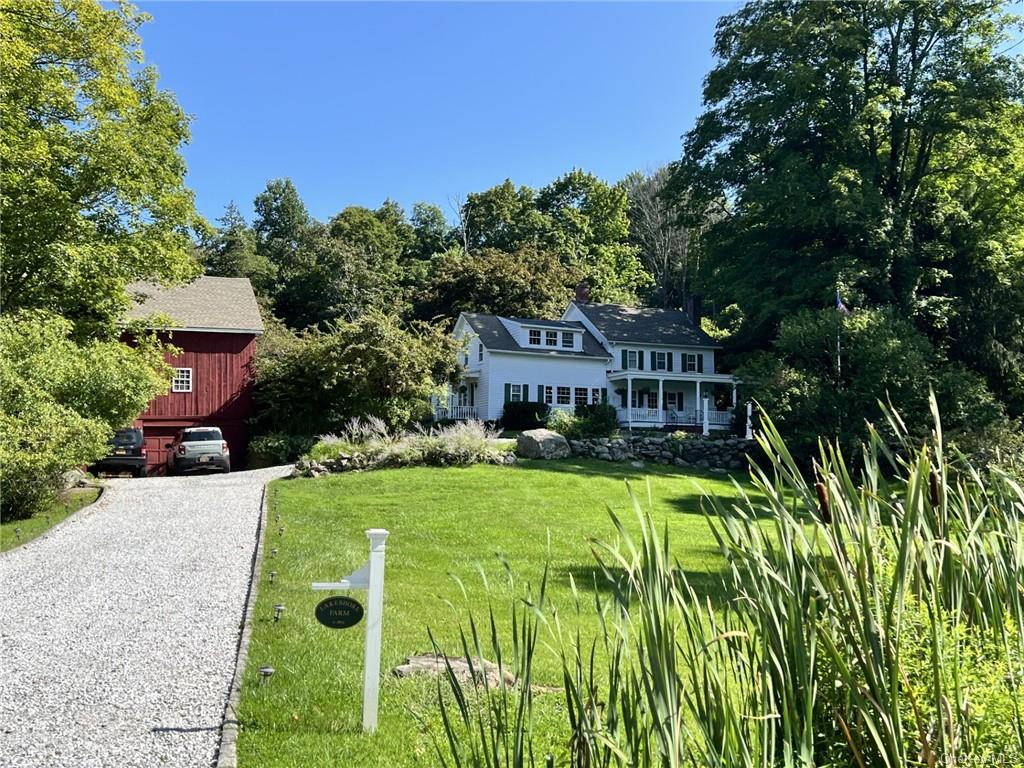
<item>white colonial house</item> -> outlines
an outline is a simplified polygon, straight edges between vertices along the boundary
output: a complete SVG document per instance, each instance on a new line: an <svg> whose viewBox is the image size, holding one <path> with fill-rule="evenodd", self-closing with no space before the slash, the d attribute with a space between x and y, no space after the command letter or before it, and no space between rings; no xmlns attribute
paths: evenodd
<svg viewBox="0 0 1024 768"><path fill-rule="evenodd" d="M676 310L630 307L577 300L571 302L559 320L542 320L470 313L460 314L452 333L464 343L462 380L451 389L447 403L437 403L435 418L499 420L507 401L542 401L554 408L572 410L576 405L609 402L616 407L621 425L643 427L676 426L707 431L730 428L736 397L736 382L730 375L715 373L715 351L721 347L699 329L699 315Z"/></svg>

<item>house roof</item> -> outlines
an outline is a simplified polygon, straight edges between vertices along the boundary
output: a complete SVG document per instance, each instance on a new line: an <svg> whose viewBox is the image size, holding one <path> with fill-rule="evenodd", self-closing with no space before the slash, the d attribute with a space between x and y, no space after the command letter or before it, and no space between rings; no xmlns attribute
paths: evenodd
<svg viewBox="0 0 1024 768"><path fill-rule="evenodd" d="M574 321L552 320L529 318L510 317L506 319L522 325L534 327L547 327L559 329L566 329L579 330L581 327L581 323Z"/></svg>
<svg viewBox="0 0 1024 768"><path fill-rule="evenodd" d="M566 357L593 357L605 359L609 357L608 353L597 339L580 322L568 321L540 321L545 324L558 325L554 327L576 330L582 332L582 351L575 351L558 348L533 348L521 346L511 335L499 316L474 313L461 313L477 334L486 349L496 351L522 352L532 354ZM528 324L536 324L531 320L520 320L513 318L504 318L513 322L524 322Z"/></svg>
<svg viewBox="0 0 1024 768"><path fill-rule="evenodd" d="M262 334L264 327L252 287L248 278L202 276L190 283L168 287L150 283L137 282L127 286L137 303L127 314L127 320L144 319L155 314L170 316L177 330Z"/></svg>
<svg viewBox="0 0 1024 768"><path fill-rule="evenodd" d="M623 343L642 343L681 346L721 347L712 338L695 326L687 313L673 309L627 307L623 305L574 302L576 306L608 341Z"/></svg>

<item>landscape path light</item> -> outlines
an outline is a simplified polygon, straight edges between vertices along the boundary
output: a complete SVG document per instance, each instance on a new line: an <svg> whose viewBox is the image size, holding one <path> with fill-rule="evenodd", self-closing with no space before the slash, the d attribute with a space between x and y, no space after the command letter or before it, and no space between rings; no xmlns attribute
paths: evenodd
<svg viewBox="0 0 1024 768"><path fill-rule="evenodd" d="M22 532L19 526L14 529L15 535L16 537L19 542L21 541L21 534Z"/></svg>
<svg viewBox="0 0 1024 768"><path fill-rule="evenodd" d="M278 553L278 549L273 547L270 551L270 557L275 559Z"/></svg>
<svg viewBox="0 0 1024 768"><path fill-rule="evenodd" d="M275 604L274 609L274 621L278 622L285 610L285 604Z"/></svg>
<svg viewBox="0 0 1024 768"><path fill-rule="evenodd" d="M275 581L277 576L277 571L276 571L271 570L268 575L269 577L269 581L272 585Z"/></svg>
<svg viewBox="0 0 1024 768"><path fill-rule="evenodd" d="M259 673L261 677L261 686L267 683L269 679L274 673L274 668L269 666L264 666L259 669Z"/></svg>
<svg viewBox="0 0 1024 768"><path fill-rule="evenodd" d="M285 530L284 526L279 526L278 529L279 536L283 536L283 534Z"/></svg>

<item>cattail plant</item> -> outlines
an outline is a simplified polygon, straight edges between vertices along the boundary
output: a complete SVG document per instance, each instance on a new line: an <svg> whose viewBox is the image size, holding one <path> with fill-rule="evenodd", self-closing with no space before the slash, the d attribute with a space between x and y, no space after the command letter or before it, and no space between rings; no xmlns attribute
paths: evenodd
<svg viewBox="0 0 1024 768"><path fill-rule="evenodd" d="M493 605L485 638L471 615L460 650L478 668L488 655L515 672L516 684L460 680L450 669L437 695L447 740L436 745L442 761L460 766L535 766L544 761L574 768L633 766L743 768L838 766L861 768L1021 762L1024 751L1024 488L1000 470L981 470L946 448L933 398L933 430L926 440L914 442L896 413L884 409L887 437L871 428L855 470L835 445L822 443L809 479L768 417L761 419L762 460L751 468L752 493L737 484L735 499L704 498L702 508L725 561L723 598L716 603L700 598L671 554L667 525L662 532L630 488L639 536L611 514L616 540L592 543L598 571L610 598L595 587L593 601L573 583L576 613L594 610L600 618L597 637L584 638L543 598L524 597L512 606L512 660L506 659ZM534 755L533 658L542 630L560 658L567 744L557 757Z"/></svg>

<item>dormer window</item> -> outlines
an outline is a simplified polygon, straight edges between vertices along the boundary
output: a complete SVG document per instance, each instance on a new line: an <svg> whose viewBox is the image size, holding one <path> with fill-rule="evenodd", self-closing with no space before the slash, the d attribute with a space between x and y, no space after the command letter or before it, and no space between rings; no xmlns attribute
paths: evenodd
<svg viewBox="0 0 1024 768"><path fill-rule="evenodd" d="M541 331L536 329L531 329L528 336L530 345L534 345L539 346L541 343Z"/></svg>
<svg viewBox="0 0 1024 768"><path fill-rule="evenodd" d="M561 344L563 348L573 349L575 345L573 338L574 334L570 332L562 332L562 342Z"/></svg>
<svg viewBox="0 0 1024 768"><path fill-rule="evenodd" d="M478 361L482 361L484 354L484 349L482 343L477 343L477 357Z"/></svg>
<svg viewBox="0 0 1024 768"><path fill-rule="evenodd" d="M545 331L545 342L546 346L553 347L558 347L558 331Z"/></svg>

